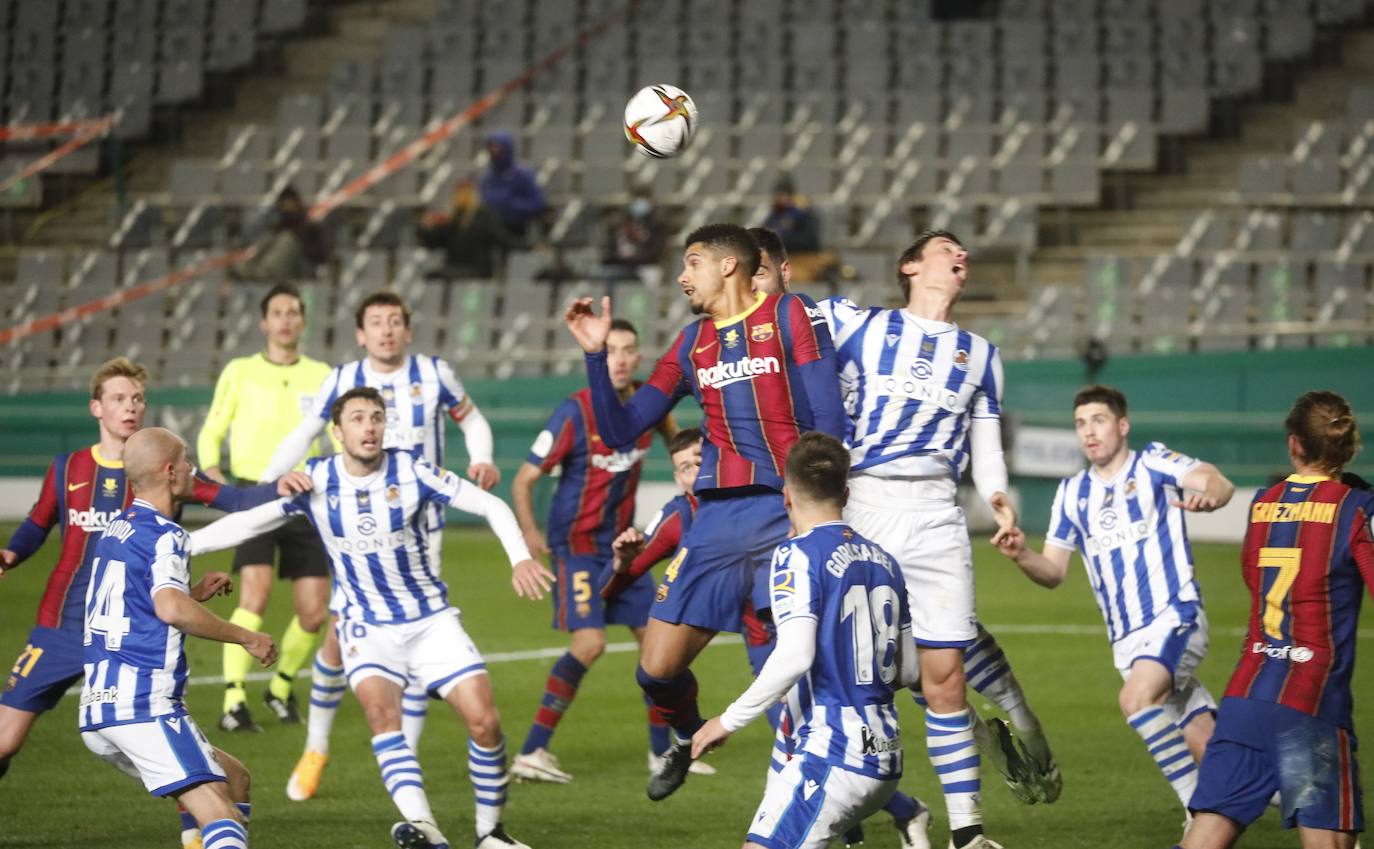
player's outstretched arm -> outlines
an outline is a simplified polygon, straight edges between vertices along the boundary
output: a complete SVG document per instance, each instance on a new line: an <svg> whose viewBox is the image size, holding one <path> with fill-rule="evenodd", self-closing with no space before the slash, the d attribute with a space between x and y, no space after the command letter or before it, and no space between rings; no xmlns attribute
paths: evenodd
<svg viewBox="0 0 1374 849"><path fill-rule="evenodd" d="M286 523L290 517L284 510L285 500L277 500L250 509L230 514L200 529L189 534L188 554L201 554L233 547L249 539L277 528Z"/></svg>
<svg viewBox="0 0 1374 849"><path fill-rule="evenodd" d="M156 614L161 621L189 635L219 642L241 645L264 666L269 666L276 662L277 649L270 635L248 630L225 620L210 611L179 587L164 587L156 591L153 598Z"/></svg>
<svg viewBox="0 0 1374 849"><path fill-rule="evenodd" d="M196 602L204 602L218 595L227 595L231 593L233 588L232 578L225 572L213 571L205 574L197 584L190 589L190 595Z"/></svg>
<svg viewBox="0 0 1374 849"><path fill-rule="evenodd" d="M1212 464L1203 462L1198 464L1181 479L1180 484L1183 491L1180 500L1171 501L1172 505L1192 512L1210 512L1226 505L1234 494L1235 486Z"/></svg>
<svg viewBox="0 0 1374 849"><path fill-rule="evenodd" d="M765 712L769 707L783 697L812 666L816 651L817 620L809 616L794 616L778 624L776 645L757 677L747 690L726 708L721 715L710 720L693 735L692 755L696 758L725 743L731 735Z"/></svg>
<svg viewBox="0 0 1374 849"><path fill-rule="evenodd" d="M1003 536L997 546L1000 553L1013 560L1022 571L1034 582L1044 587L1052 589L1058 586L1065 580L1072 553L1069 549L1047 542L1043 554L1036 553L1027 546L1024 532L1019 528L1014 528Z"/></svg>
<svg viewBox="0 0 1374 849"><path fill-rule="evenodd" d="M309 453L311 445L324 428L325 420L308 414L282 441L277 448L263 473L264 480L275 480L293 469L303 461Z"/></svg>
<svg viewBox="0 0 1374 849"><path fill-rule="evenodd" d="M458 422L470 460L467 470L467 477L484 490L490 490L500 483L500 472L493 462L494 452L494 437L490 424L475 405L469 404L467 411Z"/></svg>
<svg viewBox="0 0 1374 849"><path fill-rule="evenodd" d="M458 488L455 496L445 498L452 507L483 517L498 537L512 565L512 584L517 596L534 599L542 599L545 592L550 590L555 577L545 566L532 558L514 513L502 500L473 486L456 484Z"/></svg>

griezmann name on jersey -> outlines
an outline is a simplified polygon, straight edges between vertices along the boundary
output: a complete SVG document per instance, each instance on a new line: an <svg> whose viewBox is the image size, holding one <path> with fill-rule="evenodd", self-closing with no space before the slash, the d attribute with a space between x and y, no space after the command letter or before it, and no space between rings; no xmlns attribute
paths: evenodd
<svg viewBox="0 0 1374 849"><path fill-rule="evenodd" d="M1355 658L1356 636L1363 589L1374 595L1374 493L1328 478L1293 475L1255 497L1242 552L1242 575L1251 595L1251 612L1242 654L1224 695L1277 703L1316 717L1346 730L1352 729L1351 681Z"/></svg>
<svg viewBox="0 0 1374 849"><path fill-rule="evenodd" d="M92 578L85 597L84 678L79 710L79 724L81 731L187 713L183 699L188 673L183 633L161 621L155 612L154 595L166 588L190 594L186 531L147 502L136 499L131 506L108 523L94 547Z"/></svg>
<svg viewBox="0 0 1374 849"><path fill-rule="evenodd" d="M901 777L903 756L893 690L900 673L902 630L911 631L910 613L904 579L891 556L840 521L823 524L777 548L771 570L772 614L780 629L790 619L806 617L817 620L816 653L813 665L785 697L787 712L793 723L791 751L877 780Z"/></svg>

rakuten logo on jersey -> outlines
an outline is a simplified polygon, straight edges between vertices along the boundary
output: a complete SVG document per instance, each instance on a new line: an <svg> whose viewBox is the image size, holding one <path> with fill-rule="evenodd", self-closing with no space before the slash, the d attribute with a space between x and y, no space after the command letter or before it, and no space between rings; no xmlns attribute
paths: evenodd
<svg viewBox="0 0 1374 849"><path fill-rule="evenodd" d="M86 532L103 531L111 520L117 515L117 511L100 511L92 509L80 510L69 508L68 513L68 525L77 527Z"/></svg>
<svg viewBox="0 0 1374 849"><path fill-rule="evenodd" d="M1270 646L1265 643L1256 641L1252 645L1251 650L1253 654L1264 654L1272 659L1281 660L1289 660L1295 663L1305 663L1313 659L1315 652L1307 647L1290 645L1278 646Z"/></svg>
<svg viewBox="0 0 1374 849"><path fill-rule="evenodd" d="M646 455L647 450L636 448L629 452L617 452L608 455L596 454L591 454L591 463L595 468L615 474L629 471Z"/></svg>
<svg viewBox="0 0 1374 849"><path fill-rule="evenodd" d="M698 384L702 388L718 389L741 381L751 380L754 376L779 373L781 369L779 361L774 357L748 357L735 362L722 362L707 368L698 368L697 373Z"/></svg>

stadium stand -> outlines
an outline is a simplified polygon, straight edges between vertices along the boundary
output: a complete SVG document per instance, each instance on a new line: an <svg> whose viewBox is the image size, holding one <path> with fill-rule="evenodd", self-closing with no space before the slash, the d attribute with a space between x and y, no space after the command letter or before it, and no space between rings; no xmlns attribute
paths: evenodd
<svg viewBox="0 0 1374 849"><path fill-rule="evenodd" d="M329 216L338 252L309 285L316 349L336 360L351 350L350 305L360 293L389 283L417 303L419 347L443 347L473 378L564 373L577 363L559 329L559 304L608 285L596 276L602 223L633 185L648 184L680 232L717 217L762 222L777 178L788 174L818 214L835 269L811 290L877 301L892 297L891 261L922 225L955 229L976 249L978 264L963 321L1018 358L1072 356L1093 336L1126 353L1366 343L1374 317L1369 278L1374 259L1374 88L1359 85L1374 67L1368 0L1001 0L976 19L933 20L925 3L842 0L669 0L635 5L629 16L405 169ZM118 187L87 176L74 199L33 212L5 209L14 244L0 262L9 325L45 315L251 242L269 225L274 197L289 184L311 199L331 192L568 40L571 32L621 8L611 1L480 3L468 0L321 3L302 0L64 0L41 4L0 1L3 122L17 124L117 114L124 163L112 162L113 143L88 146L71 164L77 172L121 173ZM165 383L208 385L224 361L255 347L251 308L262 285L232 282L220 272L9 346L3 352L7 390L73 387L100 358L136 347ZM417 248L414 226L423 210L444 208L453 180L480 172L484 133L512 129L552 204L528 248L511 251L497 280L432 281L441 257ZM660 79L683 85L701 108L703 131L683 158L662 164L634 155L620 136L619 114L631 90ZM616 298L658 347L682 320L675 287L617 285ZM4 145L5 162L33 159L56 143ZM670 24L693 38L651 39Z"/></svg>

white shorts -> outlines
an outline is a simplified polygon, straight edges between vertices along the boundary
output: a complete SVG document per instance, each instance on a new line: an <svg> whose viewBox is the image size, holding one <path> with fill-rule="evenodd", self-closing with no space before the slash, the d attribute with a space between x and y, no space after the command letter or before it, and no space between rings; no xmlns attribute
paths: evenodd
<svg viewBox="0 0 1374 849"><path fill-rule="evenodd" d="M1112 643L1114 664L1124 679L1129 676L1132 666L1137 660L1153 660L1164 666L1172 674L1174 690L1164 706L1181 728L1203 711L1217 711L1217 702L1194 674L1206 655L1209 643L1208 621L1200 602L1176 602L1147 624Z"/></svg>
<svg viewBox="0 0 1374 849"><path fill-rule="evenodd" d="M954 503L955 486L946 479L887 479L861 474L849 479L850 495L843 517L858 533L881 546L900 563L908 592L915 641L919 647L966 648L977 639L972 551L963 509Z"/></svg>
<svg viewBox="0 0 1374 849"><path fill-rule="evenodd" d="M205 782L226 781L226 775L205 735L189 715L162 717L144 722L120 724L81 732L82 741L96 755L131 777L141 780L150 793L156 796L166 796Z"/></svg>
<svg viewBox="0 0 1374 849"><path fill-rule="evenodd" d="M897 788L899 778L878 779L816 761L803 754L788 761L781 771L769 773L763 799L749 827L748 841L773 849L823 849L855 825L880 810L889 800Z"/></svg>
<svg viewBox="0 0 1374 849"><path fill-rule="evenodd" d="M484 660L462 627L458 609L450 608L412 622L380 624L340 618L337 625L341 652L348 683L355 691L360 681L375 676L387 678L404 689L413 678L429 693L443 699L455 685L470 677L486 673Z"/></svg>

